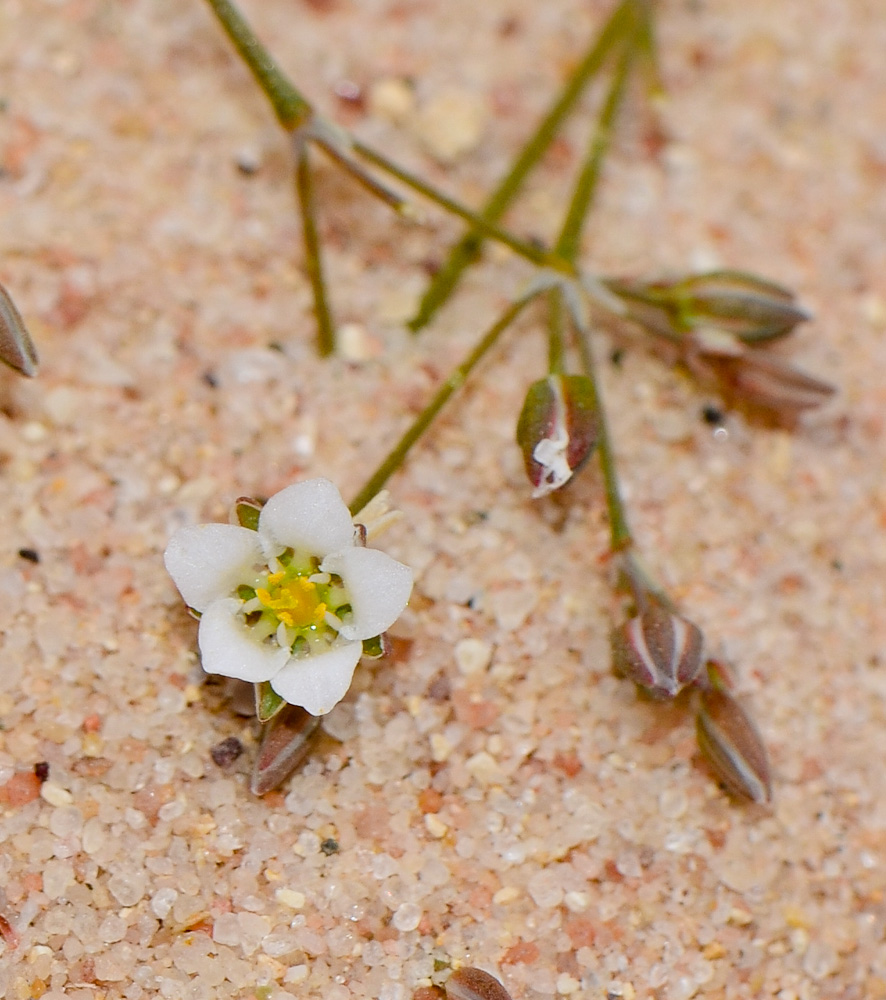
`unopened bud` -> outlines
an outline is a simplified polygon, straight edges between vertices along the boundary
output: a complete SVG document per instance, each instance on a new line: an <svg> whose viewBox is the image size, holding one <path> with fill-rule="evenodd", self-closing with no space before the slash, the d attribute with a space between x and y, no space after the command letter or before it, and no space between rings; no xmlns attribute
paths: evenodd
<svg viewBox="0 0 886 1000"><path fill-rule="evenodd" d="M25 376L36 376L38 361L35 346L12 299L4 287L0 284L0 360Z"/></svg>
<svg viewBox="0 0 886 1000"><path fill-rule="evenodd" d="M299 706L287 705L282 710L278 711L265 726L260 747L251 778L251 791L256 795L263 795L277 787L307 758L315 738L319 733L320 718L309 714Z"/></svg>
<svg viewBox="0 0 886 1000"><path fill-rule="evenodd" d="M511 1000L510 996L501 983L490 974L477 968L464 967L454 971L445 984L447 1000Z"/></svg>
<svg viewBox="0 0 886 1000"><path fill-rule="evenodd" d="M795 304L795 297L791 291L755 275L737 271L723 270L691 276L673 286L682 306L683 314L690 327L708 324L730 331L743 341L749 343L765 341L788 335L798 323L809 320L811 315Z"/></svg>
<svg viewBox="0 0 886 1000"><path fill-rule="evenodd" d="M768 758L762 739L754 723L738 701L723 687L714 686L701 691L696 721L697 740L701 751L717 777L732 795L759 803L769 802L771 796L771 782Z"/></svg>
<svg viewBox="0 0 886 1000"><path fill-rule="evenodd" d="M827 402L836 391L833 386L805 373L779 358L747 348L737 352L713 349L707 339L702 339L687 359L690 366L715 377L728 393L750 404L790 417Z"/></svg>
<svg viewBox="0 0 886 1000"><path fill-rule="evenodd" d="M701 630L692 622L667 610L651 598L643 611L623 624L611 634L613 666L616 673L629 679L646 690L654 697L662 699L673 698L686 686L696 680L702 669L703 636Z"/></svg>
<svg viewBox="0 0 886 1000"><path fill-rule="evenodd" d="M800 323L810 318L809 314L796 304L795 297L790 290L756 275L733 270L719 270L688 276L670 281L647 282L633 281L609 281L606 287L626 303L628 313L635 321L657 333L677 339L701 327L712 326L732 334L745 343L758 343L787 335Z"/></svg>
<svg viewBox="0 0 886 1000"><path fill-rule="evenodd" d="M598 422L592 383L586 376L553 374L532 384L527 393L517 425L516 440L523 453L527 475L534 488L532 497L541 497L563 486L588 460L597 442Z"/></svg>

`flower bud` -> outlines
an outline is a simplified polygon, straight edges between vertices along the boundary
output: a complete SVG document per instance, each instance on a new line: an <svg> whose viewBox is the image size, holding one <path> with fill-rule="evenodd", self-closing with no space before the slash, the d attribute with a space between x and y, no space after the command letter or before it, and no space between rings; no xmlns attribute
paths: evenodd
<svg viewBox="0 0 886 1000"><path fill-rule="evenodd" d="M768 354L744 348L738 351L729 351L713 347L708 338L701 338L687 359L689 366L704 375L712 375L728 393L746 402L789 418L797 416L802 411L822 405L836 392L833 386L803 372L789 363Z"/></svg>
<svg viewBox="0 0 886 1000"><path fill-rule="evenodd" d="M490 974L477 968L464 967L454 971L445 984L447 1000L511 1000L510 996L500 982Z"/></svg>
<svg viewBox="0 0 886 1000"><path fill-rule="evenodd" d="M711 326L730 333L745 343L758 343L788 335L800 322L810 319L809 314L795 303L795 297L791 291L758 276L738 271L721 270L688 276L672 281L649 282L613 281L607 283L608 289L626 302L629 316L654 332L676 339L700 327Z"/></svg>
<svg viewBox="0 0 886 1000"><path fill-rule="evenodd" d="M598 424L592 383L586 376L553 374L532 384L527 393L517 425L516 440L523 453L527 475L534 488L533 497L541 497L563 486L588 460L597 442Z"/></svg>
<svg viewBox="0 0 886 1000"><path fill-rule="evenodd" d="M297 706L287 704L284 709L278 712L264 728L261 745L255 763L251 779L251 791L256 795L263 795L272 790L285 780L307 757L312 747L315 736L319 734L320 719Z"/></svg>
<svg viewBox="0 0 886 1000"><path fill-rule="evenodd" d="M735 698L723 688L715 686L701 691L696 719L697 740L701 751L718 778L734 796L758 803L768 802L771 797L771 781L767 753L760 735L750 717Z"/></svg>
<svg viewBox="0 0 886 1000"><path fill-rule="evenodd" d="M789 290L755 275L735 271L723 270L692 276L672 286L684 320L691 327L709 324L730 331L743 341L749 343L765 341L788 335L798 323L809 320L811 315L795 304L795 297Z"/></svg>
<svg viewBox="0 0 886 1000"><path fill-rule="evenodd" d="M20 315L12 299L4 287L0 284L0 360L25 376L36 376L38 360L35 347Z"/></svg>
<svg viewBox="0 0 886 1000"><path fill-rule="evenodd" d="M703 636L701 630L690 621L669 611L651 598L643 611L623 624L613 632L611 637L613 666L616 673L629 679L658 699L674 698L685 686L695 681L702 669Z"/></svg>

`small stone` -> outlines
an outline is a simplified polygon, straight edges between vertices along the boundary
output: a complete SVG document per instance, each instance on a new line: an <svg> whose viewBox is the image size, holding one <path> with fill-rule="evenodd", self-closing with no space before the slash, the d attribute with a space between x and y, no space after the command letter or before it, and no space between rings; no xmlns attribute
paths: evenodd
<svg viewBox="0 0 886 1000"><path fill-rule="evenodd" d="M481 751L466 760L466 767L468 771L477 782L484 785L490 785L501 781L502 773L498 763L492 755L485 751Z"/></svg>
<svg viewBox="0 0 886 1000"><path fill-rule="evenodd" d="M241 756L244 749L240 740L234 735L223 740L212 747L210 751L210 755L214 763L219 767L224 768L229 766Z"/></svg>
<svg viewBox="0 0 886 1000"><path fill-rule="evenodd" d="M332 838L328 838L320 843L320 850L324 855L329 856L338 853L340 848L338 842Z"/></svg>
<svg viewBox="0 0 886 1000"><path fill-rule="evenodd" d="M424 816L424 823L429 834L436 839L440 839L445 836L448 831L448 826L433 813L429 813Z"/></svg>
<svg viewBox="0 0 886 1000"><path fill-rule="evenodd" d="M43 891L51 899L59 899L63 897L67 889L74 881L74 874L72 864L65 860L48 860L45 865L43 871Z"/></svg>
<svg viewBox="0 0 886 1000"><path fill-rule="evenodd" d="M177 890L168 887L157 890L152 897L150 904L152 912L161 920L166 918L171 910L178 896Z"/></svg>
<svg viewBox="0 0 886 1000"><path fill-rule="evenodd" d="M474 638L466 638L459 641L455 648L455 657L458 668L463 675L469 676L483 672L488 668L492 658L493 648L490 643Z"/></svg>
<svg viewBox="0 0 886 1000"><path fill-rule="evenodd" d="M521 893L519 889L513 886L506 886L497 891L493 897L493 903L497 905L506 905L516 900L520 897Z"/></svg>
<svg viewBox="0 0 886 1000"><path fill-rule="evenodd" d="M406 902L401 904L395 912L392 919L392 924L398 931L405 932L409 932L415 930L421 921L422 911L420 907L413 903Z"/></svg>
<svg viewBox="0 0 886 1000"><path fill-rule="evenodd" d="M304 907L306 900L304 893L290 889L282 888L275 891L275 897L278 902L287 907L294 910L299 910Z"/></svg>
<svg viewBox="0 0 886 1000"><path fill-rule="evenodd" d="M590 904L590 899L587 893L579 891L571 891L566 893L563 900L565 905L570 911L578 913L586 910Z"/></svg>
<svg viewBox="0 0 886 1000"><path fill-rule="evenodd" d="M50 772L50 764L46 761L42 761L34 764L34 773L40 782L45 782L48 780Z"/></svg>
<svg viewBox="0 0 886 1000"><path fill-rule="evenodd" d="M396 124L402 123L413 111L415 102L412 88L404 80L393 78L385 78L374 83L369 90L368 99L369 110L374 115L388 120Z"/></svg>
<svg viewBox="0 0 886 1000"><path fill-rule="evenodd" d="M431 753L432 758L435 762L440 763L445 762L451 754L453 747L451 743L440 733L432 733L430 737Z"/></svg>
<svg viewBox="0 0 886 1000"><path fill-rule="evenodd" d="M565 973L561 973L558 977L556 985L557 991L560 995L570 995L578 991L580 987L579 981Z"/></svg>
<svg viewBox="0 0 886 1000"><path fill-rule="evenodd" d="M56 807L70 806L73 802L73 796L70 791L53 782L47 781L42 784L40 791L40 796L48 803Z"/></svg>
<svg viewBox="0 0 886 1000"><path fill-rule="evenodd" d="M433 157L443 164L450 164L474 149L481 140L486 122L485 107L472 92L452 87L440 91L412 117L412 128L415 135Z"/></svg>

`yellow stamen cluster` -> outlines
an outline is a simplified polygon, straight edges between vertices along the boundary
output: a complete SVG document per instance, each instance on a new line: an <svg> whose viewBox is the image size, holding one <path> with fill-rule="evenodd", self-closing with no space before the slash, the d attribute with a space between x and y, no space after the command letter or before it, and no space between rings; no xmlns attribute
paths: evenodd
<svg viewBox="0 0 886 1000"><path fill-rule="evenodd" d="M304 628L323 623L327 612L327 606L320 598L316 584L303 575L291 576L283 570L269 575L267 579L268 587L255 589L256 596L263 606L273 612L277 619L285 625L292 628Z"/></svg>

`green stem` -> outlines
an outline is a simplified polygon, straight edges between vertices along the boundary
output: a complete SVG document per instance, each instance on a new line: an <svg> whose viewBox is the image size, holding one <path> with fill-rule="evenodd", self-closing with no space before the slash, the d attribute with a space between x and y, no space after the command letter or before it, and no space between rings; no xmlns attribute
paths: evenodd
<svg viewBox="0 0 886 1000"><path fill-rule="evenodd" d="M533 134L515 159L509 171L492 194L479 214L486 222L497 222L518 193L526 178L545 153L558 133L564 121L601 67L614 44L623 36L630 21L629 15L635 0L624 0L616 8ZM480 232L471 229L451 250L448 257L427 288L415 316L408 324L416 332L426 325L451 294L465 269L478 257L484 238Z"/></svg>
<svg viewBox="0 0 886 1000"><path fill-rule="evenodd" d="M566 216L554 252L568 261L575 262L580 254L583 227L592 205L604 160L610 148L615 121L622 104L630 71L635 54L636 34L629 38L616 68L589 146L588 152L577 180Z"/></svg>
<svg viewBox="0 0 886 1000"><path fill-rule="evenodd" d="M565 346L566 342L566 311L564 299L562 292L558 287L548 292L548 369L550 375L564 374L566 370Z"/></svg>
<svg viewBox="0 0 886 1000"><path fill-rule="evenodd" d="M484 219L478 214L393 162L353 137L353 148L356 153L450 213L468 222L485 236L501 243L523 258L539 266L544 266L571 275L573 268L547 250L522 240L507 231Z"/></svg>
<svg viewBox="0 0 886 1000"><path fill-rule="evenodd" d="M331 159L347 172L363 187L372 195L385 203L400 215L407 218L415 214L412 205L399 194L381 183L364 170L361 164L356 162L350 157L335 143L320 135L314 133L309 136Z"/></svg>
<svg viewBox="0 0 886 1000"><path fill-rule="evenodd" d="M329 356L335 351L335 329L328 301L323 273L322 252L315 219L313 185L307 141L296 137L296 163L295 180L297 195L299 200L305 250L305 264L313 296L315 316L317 323L317 346L320 356Z"/></svg>
<svg viewBox="0 0 886 1000"><path fill-rule="evenodd" d="M622 552L632 547L633 539L627 519L626 509L621 495L615 457L605 409L602 398L597 370L590 341L590 331L586 328L578 328L578 347L584 371L590 382L599 423L598 451L601 470L604 481L609 519L612 551Z"/></svg>
<svg viewBox="0 0 886 1000"><path fill-rule="evenodd" d="M474 368L489 350L494 346L505 329L510 326L519 314L540 292L536 289L512 303L501 316L487 331L465 358L451 373L422 412L418 416L397 444L370 477L349 506L351 513L356 515L380 491L390 477L402 464L408 452L428 428L450 398L464 383Z"/></svg>
<svg viewBox="0 0 886 1000"><path fill-rule="evenodd" d="M232 0L207 0L225 31L271 103L277 118L284 129L291 131L305 123L313 113L312 106L297 90L283 73L254 33Z"/></svg>

